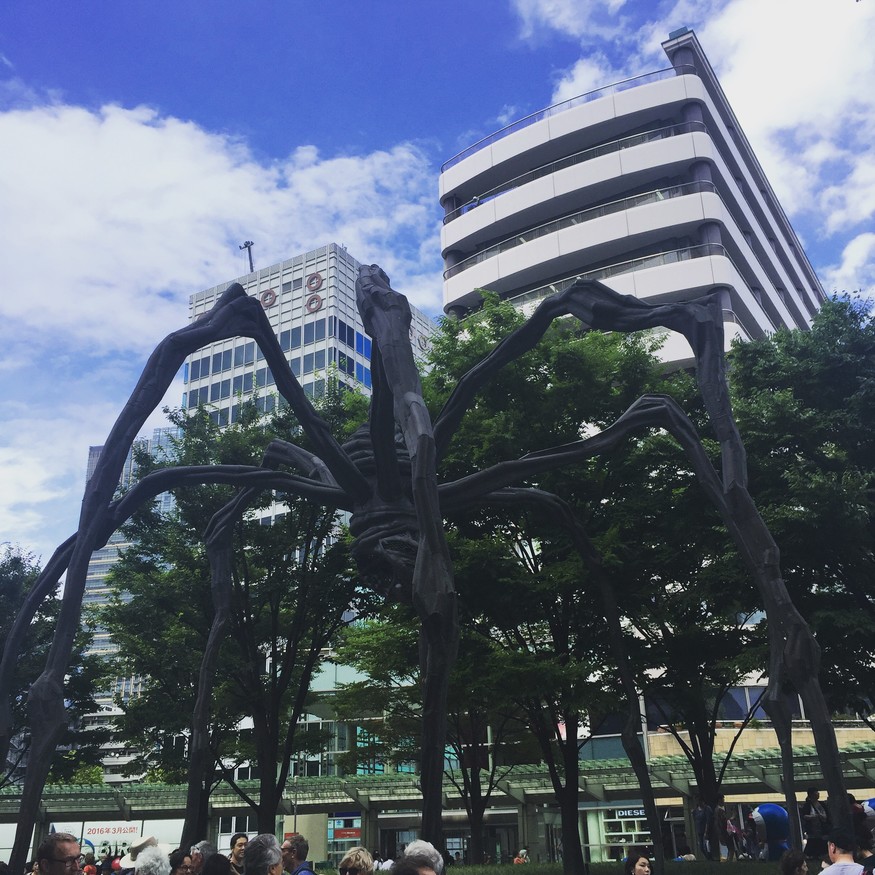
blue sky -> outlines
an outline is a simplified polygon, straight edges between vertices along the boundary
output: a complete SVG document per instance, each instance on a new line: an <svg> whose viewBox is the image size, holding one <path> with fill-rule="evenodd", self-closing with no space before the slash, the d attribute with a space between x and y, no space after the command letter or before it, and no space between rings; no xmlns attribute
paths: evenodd
<svg viewBox="0 0 875 875"><path fill-rule="evenodd" d="M362 261L378 262L419 307L436 314L442 301L437 178L440 164L466 145L524 114L617 80L668 65L659 43L676 27L693 26L827 290L875 287L875 0L419 0L407 3L387 0L168 2L164 0L5 0L0 7L0 239L3 243L4 286L0 296L0 386L5 407L0 422L0 541L15 541L45 558L76 527L88 446L102 443L153 346L167 333L186 322L188 295L246 272L238 243L252 239L257 267L334 240ZM166 401L177 404L183 387L175 385Z"/></svg>

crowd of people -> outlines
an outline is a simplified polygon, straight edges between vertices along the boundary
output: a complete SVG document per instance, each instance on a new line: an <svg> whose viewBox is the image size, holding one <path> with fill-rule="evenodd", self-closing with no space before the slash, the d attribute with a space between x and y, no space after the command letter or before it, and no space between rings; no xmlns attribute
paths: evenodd
<svg viewBox="0 0 875 875"><path fill-rule="evenodd" d="M158 842L154 836L141 837L131 843L125 855L106 854L100 861L92 854L83 854L78 838L69 833L57 832L48 836L39 846L36 856L22 875L307 875L316 871L308 858L310 845L303 836L293 835L280 843L274 834L260 834L251 839L243 832L232 836L228 853L220 853L213 843L204 840L187 849L171 847ZM384 860L378 852L370 853L365 847L353 847L347 851L337 868L339 875L372 875L377 870L386 870L397 875L443 875L446 861L439 851L428 842L419 840L409 843L395 860ZM9 875L8 866L0 862L0 875Z"/></svg>

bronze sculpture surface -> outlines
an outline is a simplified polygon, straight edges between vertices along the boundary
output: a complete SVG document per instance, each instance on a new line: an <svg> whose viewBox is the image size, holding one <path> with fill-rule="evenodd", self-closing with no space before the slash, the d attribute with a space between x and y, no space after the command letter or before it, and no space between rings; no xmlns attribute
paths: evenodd
<svg viewBox="0 0 875 875"><path fill-rule="evenodd" d="M290 370L261 305L235 283L223 294L211 311L159 343L113 429L84 496L78 531L60 546L47 565L13 627L0 664L0 755L6 757L11 733L9 690L22 635L39 603L68 571L59 623L44 672L29 695L32 747L11 867L23 867L51 756L64 725L63 683L79 619L89 558L138 505L165 490L191 483L224 483L240 487L236 498L214 517L205 536L212 569L215 615L204 659L192 730L189 799L193 805L195 780L207 757L206 732L216 656L228 614L230 529L254 493L268 489L302 496L323 505L349 511L354 555L364 582L392 597L411 601L419 616L424 709L422 735L423 836L438 843L441 835L441 794L448 677L458 645L458 625L452 567L443 528L444 517L483 503L538 506L566 529L598 579L631 712L623 742L640 782L659 857L659 829L644 756L637 737L637 695L630 671L625 670L620 618L598 556L567 506L550 494L518 485L544 471L603 452L637 429L664 427L681 443L705 491L721 515L759 589L769 620L769 685L764 701L781 745L788 805L793 796L790 718L780 689L788 680L800 694L813 727L831 798L844 794L834 734L817 679L819 650L805 622L793 606L780 574L777 548L748 494L745 453L733 419L725 381L721 306L715 294L693 302L650 305L591 281L581 281L541 303L531 318L462 378L434 422L426 408L409 338L410 309L377 266L361 267L356 296L366 332L373 338L373 389L368 424L342 446L333 438ZM661 326L684 334L695 354L700 391L721 451L720 472L713 467L690 420L670 397L658 395L643 396L607 430L583 440L529 454L452 482L438 482L437 467L467 409L493 374L537 344L553 320L568 315L597 330L634 331ZM187 356L209 343L241 335L258 342L280 393L292 408L318 454L279 440L267 449L262 467L218 466L168 468L144 478L121 499L113 499L126 453ZM182 843L197 841L187 822ZM297 473L276 469L282 463Z"/></svg>

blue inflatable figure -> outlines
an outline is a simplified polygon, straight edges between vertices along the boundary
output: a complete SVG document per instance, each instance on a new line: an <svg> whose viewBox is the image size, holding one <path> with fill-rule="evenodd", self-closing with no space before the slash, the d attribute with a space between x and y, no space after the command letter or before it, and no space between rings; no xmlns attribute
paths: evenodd
<svg viewBox="0 0 875 875"><path fill-rule="evenodd" d="M765 846L767 850L767 860L772 861L779 861L784 852L789 849L789 819L786 810L779 805L771 803L765 803L754 809L751 816L756 826L757 840L760 846Z"/></svg>

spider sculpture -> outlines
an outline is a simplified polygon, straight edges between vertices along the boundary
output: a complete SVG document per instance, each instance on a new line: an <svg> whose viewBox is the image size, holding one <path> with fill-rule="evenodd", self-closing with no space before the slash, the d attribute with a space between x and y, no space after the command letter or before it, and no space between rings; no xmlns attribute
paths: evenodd
<svg viewBox="0 0 875 875"><path fill-rule="evenodd" d="M641 785L655 842L660 834L646 763L637 736L637 692L625 660L618 611L597 554L568 507L554 495L520 485L542 472L605 452L636 430L655 427L671 432L684 449L706 493L716 506L757 584L769 622L770 657L768 689L764 701L781 745L787 802L794 805L790 716L780 692L787 681L800 693L812 724L830 796L845 798L834 733L818 682L819 648L787 593L778 564L778 549L746 490L746 457L729 405L724 369L721 302L717 293L693 302L650 305L591 281L581 281L543 302L529 319L461 379L440 414L432 421L425 405L409 339L410 311L406 299L390 288L388 277L376 266L361 267L356 287L358 307L373 344L373 391L368 422L343 446L334 439L291 372L260 303L234 283L207 314L164 339L156 349L113 428L84 496L78 531L57 549L34 587L9 636L0 665L0 756L7 753L11 734L10 684L23 633L41 600L56 587L61 573L67 572L60 617L44 671L29 692L31 750L11 868L22 871L52 753L65 724L63 684L79 619L89 557L139 505L167 489L191 483L223 483L240 487L236 496L211 522L204 536L212 568L215 615L204 657L190 743L190 802L196 798L196 780L208 755L206 730L216 657L228 616L230 529L255 494L266 489L301 496L328 507L349 511L354 553L363 581L390 596L410 600L419 615L423 698L421 775L424 837L440 842L442 775L448 676L457 652L458 626L452 569L442 519L480 504L536 506L566 529L599 581L631 712L623 740ZM477 392L498 370L536 345L554 319L571 315L591 329L629 331L660 327L683 333L695 353L700 391L721 449L720 473L712 465L690 420L670 397L644 395L611 426L593 437L510 460L452 482L438 482L437 467ZM168 468L145 477L121 499L113 500L126 452L187 356L208 343L242 335L258 342L279 390L293 410L318 454L279 440L267 449L262 467L214 466ZM195 839L186 820L182 845ZM847 806L835 805L840 820Z"/></svg>

